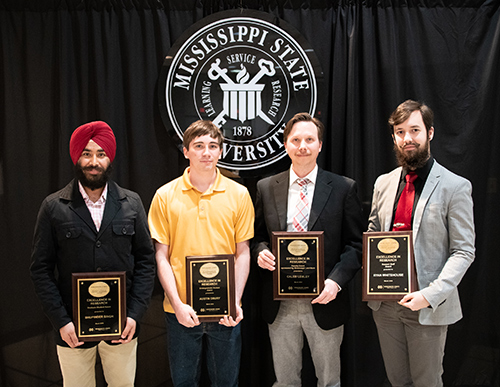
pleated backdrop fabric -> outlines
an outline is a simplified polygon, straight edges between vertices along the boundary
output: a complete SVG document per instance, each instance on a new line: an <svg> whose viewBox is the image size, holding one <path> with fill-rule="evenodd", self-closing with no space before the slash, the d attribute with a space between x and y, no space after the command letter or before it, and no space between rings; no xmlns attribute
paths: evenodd
<svg viewBox="0 0 500 387"><path fill-rule="evenodd" d="M465 317L449 329L444 366L445 386L500 386L500 286L499 219L500 113L500 1L491 0L330 0L304 1L294 0L212 1L194 0L0 0L0 384L7 383L3 347L51 330L34 295L28 272L33 229L39 205L45 196L63 187L74 176L67 146L72 132L80 124L93 120L106 120L115 131L118 149L112 177L121 185L139 192L147 210L156 188L181 174L187 163L162 125L157 100L157 82L162 63L171 46L189 26L206 16L228 9L254 9L275 15L294 26L312 46L323 69L324 83L319 103L326 133L319 164L325 169L354 178L359 183L359 194L368 217L374 179L395 166L387 118L400 102L409 98L425 101L435 111L435 136L430 149L439 163L470 180L473 186L477 256L459 287ZM359 274L350 286L352 293L352 318L347 325L342 352L342 375L343 387L378 387L386 380L377 337L369 308L361 300L361 281ZM243 348L240 386L267 386L274 380L266 325L260 320L258 277L253 266L244 299ZM307 360L304 369L304 386L314 386L314 370ZM253 196L258 175L241 179ZM38 367L43 369L44 353L40 353ZM157 360L141 354L150 365Z"/></svg>

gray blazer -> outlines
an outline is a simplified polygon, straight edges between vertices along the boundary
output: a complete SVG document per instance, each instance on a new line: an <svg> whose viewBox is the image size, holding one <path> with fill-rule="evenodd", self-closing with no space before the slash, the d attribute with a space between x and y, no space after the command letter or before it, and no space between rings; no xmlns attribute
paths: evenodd
<svg viewBox="0 0 500 387"><path fill-rule="evenodd" d="M473 217L472 187L469 181L449 171L435 161L428 176L413 215L413 237L416 267L419 289L431 306L419 311L419 322L424 325L446 325L454 323L463 317L457 287L475 256L475 235ZM368 231L390 231L393 214L393 209L402 170L400 166L388 174L381 175L375 182ZM370 301L368 304L371 309L378 310L380 306L380 301Z"/></svg>

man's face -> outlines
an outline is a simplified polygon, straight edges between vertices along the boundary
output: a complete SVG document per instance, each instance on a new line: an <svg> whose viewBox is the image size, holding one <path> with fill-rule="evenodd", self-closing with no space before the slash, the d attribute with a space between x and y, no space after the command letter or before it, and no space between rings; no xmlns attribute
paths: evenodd
<svg viewBox="0 0 500 387"><path fill-rule="evenodd" d="M398 162L402 167L412 170L422 167L430 157L430 142L433 138L434 130L432 126L427 133L420 111L414 111L407 120L400 124L394 126L393 138L395 151Z"/></svg>
<svg viewBox="0 0 500 387"><path fill-rule="evenodd" d="M96 143L91 139L83 151L76 165L76 174L78 179L82 184L84 186L93 190L104 187L108 180L111 169L111 163L104 150Z"/></svg>
<svg viewBox="0 0 500 387"><path fill-rule="evenodd" d="M294 124L284 144L286 151L291 160L294 167L307 168L305 169L314 168L318 156L322 147L322 142L319 141L318 136L318 130L316 126L313 122L301 121Z"/></svg>
<svg viewBox="0 0 500 387"><path fill-rule="evenodd" d="M189 149L183 148L184 155L190 162L190 167L197 172L202 173L215 170L217 163L221 156L222 151L216 139L215 139L208 135L206 135L197 137L190 142Z"/></svg>

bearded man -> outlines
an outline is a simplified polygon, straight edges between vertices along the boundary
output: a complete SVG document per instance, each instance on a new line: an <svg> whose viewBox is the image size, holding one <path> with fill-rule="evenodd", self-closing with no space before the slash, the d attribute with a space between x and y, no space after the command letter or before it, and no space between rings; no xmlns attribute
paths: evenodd
<svg viewBox="0 0 500 387"><path fill-rule="evenodd" d="M112 129L105 122L97 121L82 125L74 131L70 140L70 154L75 167L76 178L61 190L50 195L44 200L39 211L34 234L32 255L31 274L37 295L47 316L54 327L59 361L63 378L64 386L95 386L95 373L96 351L100 355L105 378L109 386L134 386L136 362L138 323L146 311L154 285L155 268L154 251L142 202L138 194L122 188L108 178L116 152L116 141ZM111 272L126 271L126 324L120 337L110 342L83 342L78 339L72 317L72 273L95 272Z"/></svg>
<svg viewBox="0 0 500 387"><path fill-rule="evenodd" d="M372 301L368 303L373 312L388 378L392 386L435 387L442 386L443 360L447 327L462 318L462 314L457 287L475 256L475 235L473 217L472 187L469 181L449 171L435 161L430 152L430 142L434 137L433 112L429 107L416 101L408 100L398 106L389 118L397 161L401 167L379 177L375 183L368 229L373 232L382 231L412 230L415 261L419 290L406 295L399 301L388 302ZM403 203L409 202L400 199L405 190L414 191L413 205L409 205L407 216L402 216Z"/></svg>

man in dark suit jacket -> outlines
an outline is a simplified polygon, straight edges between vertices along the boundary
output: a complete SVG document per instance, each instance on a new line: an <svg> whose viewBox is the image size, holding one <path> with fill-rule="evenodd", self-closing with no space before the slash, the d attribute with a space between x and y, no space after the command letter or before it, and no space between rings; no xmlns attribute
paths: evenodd
<svg viewBox="0 0 500 387"><path fill-rule="evenodd" d="M346 286L361 266L362 233L365 226L355 181L317 168L316 160L322 146L323 124L306 113L299 113L288 122L284 131L284 146L292 162L291 170L258 181L257 188L255 235L252 245L253 255L262 271L263 317L269 325L269 331L273 353L274 368L277 379L275 386L301 386L301 378L303 335L306 335L311 351L319 386L340 386L340 349L343 333L343 325L349 316L349 297ZM270 241L273 231L301 231L300 226L295 225L297 212L296 205L300 201L301 189L308 203L304 231L324 231L324 258L325 288L315 299L294 299L283 301L273 301L273 272L275 268L275 258L271 251ZM309 179L304 189L299 186L299 179Z"/></svg>
<svg viewBox="0 0 500 387"><path fill-rule="evenodd" d="M155 271L154 250L143 205L138 194L120 187L108 178L116 147L115 137L110 127L101 120L83 125L76 129L70 140L70 151L77 177L61 190L50 195L43 201L39 212L34 235L31 274L37 295L47 316L55 329L58 355L65 386L95 386L95 366L97 347L101 358L106 381L109 385L134 386L136 359L138 323L146 311L154 285ZM82 342L77 337L73 320L72 297L72 273L93 272L111 272L126 271L126 324L121 335L111 342Z"/></svg>

